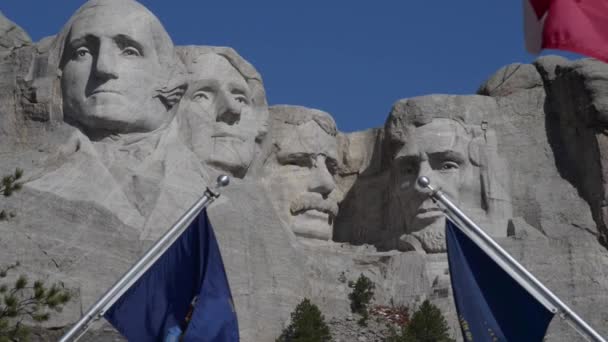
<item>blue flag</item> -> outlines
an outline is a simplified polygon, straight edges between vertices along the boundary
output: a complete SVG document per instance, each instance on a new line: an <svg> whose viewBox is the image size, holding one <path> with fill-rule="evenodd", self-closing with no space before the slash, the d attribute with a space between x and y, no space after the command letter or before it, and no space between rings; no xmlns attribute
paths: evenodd
<svg viewBox="0 0 608 342"><path fill-rule="evenodd" d="M542 341L553 315L543 304L538 301L526 290L521 286L468 237L450 220L446 220L446 236L451 282L464 341L498 341L502 342L535 341Z"/></svg>
<svg viewBox="0 0 608 342"><path fill-rule="evenodd" d="M104 317L124 336L130 341L140 342L191 341L223 341L231 342L239 340L237 319L228 282L217 242L205 210L203 210L184 232L139 280L105 313Z"/></svg>

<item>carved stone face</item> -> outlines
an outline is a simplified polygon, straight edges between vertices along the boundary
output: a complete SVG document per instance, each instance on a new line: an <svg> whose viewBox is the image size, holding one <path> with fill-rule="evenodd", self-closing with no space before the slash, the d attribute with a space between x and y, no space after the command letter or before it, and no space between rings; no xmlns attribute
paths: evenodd
<svg viewBox="0 0 608 342"><path fill-rule="evenodd" d="M275 142L279 150L277 154L278 165L274 165L270 176L272 199L281 217L291 228L297 236L305 238L328 240L332 238L333 222L338 210L338 201L339 197L334 179L337 163L337 144L336 137L325 132L316 122L312 120L297 126L286 124L282 126Z"/></svg>
<svg viewBox="0 0 608 342"><path fill-rule="evenodd" d="M455 203L459 202L460 193L466 178L466 173L471 166L468 155L468 146L471 139L461 124L453 120L436 118L426 125L414 128L410 132L411 136L406 145L396 155L393 168L393 179L396 183L393 188L397 191L397 198L403 211L403 215L406 232L417 237L426 251L437 252L445 250L444 234L445 216L436 204L429 197L428 190L420 188L416 181L418 177L425 176L429 178L433 186L442 189Z"/></svg>
<svg viewBox="0 0 608 342"><path fill-rule="evenodd" d="M167 118L166 108L159 99L155 98L156 90L161 88L161 81L166 72L160 64L158 53L155 46L151 22L156 19L137 6L124 3L115 2L110 4L91 7L85 10L74 20L67 38L63 56L63 69L61 83L65 120L74 122L88 130L103 130L115 132L140 132L150 131L160 127Z"/></svg>
<svg viewBox="0 0 608 342"><path fill-rule="evenodd" d="M221 55L210 53L197 56L195 62L188 66L190 79L188 89L180 105L187 113L191 131L191 139L192 149L204 163L221 170L229 172L234 176L242 177L253 160L255 149L255 140L261 124L251 108L252 97L250 89L244 77Z"/></svg>

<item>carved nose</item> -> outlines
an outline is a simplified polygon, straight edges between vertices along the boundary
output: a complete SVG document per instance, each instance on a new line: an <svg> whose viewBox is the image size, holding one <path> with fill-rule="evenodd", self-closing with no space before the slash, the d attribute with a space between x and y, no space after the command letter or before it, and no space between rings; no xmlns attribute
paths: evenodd
<svg viewBox="0 0 608 342"><path fill-rule="evenodd" d="M218 113L216 119L217 122L223 122L229 125L233 125L239 122L241 117L241 107L238 102L237 102L229 96L222 94L217 99L218 103L217 104Z"/></svg>
<svg viewBox="0 0 608 342"><path fill-rule="evenodd" d="M324 156L320 156L316 159L317 164L312 166L312 175L311 173L308 189L311 192L315 192L321 194L325 199L335 188L335 184L334 179L332 175L327 168Z"/></svg>
<svg viewBox="0 0 608 342"><path fill-rule="evenodd" d="M105 43L101 41L95 63L95 74L98 78L107 79L114 79L118 78L118 74L116 68L117 64L116 57L109 44L105 44Z"/></svg>
<svg viewBox="0 0 608 342"><path fill-rule="evenodd" d="M434 171L431 167L428 161L425 160L420 163L418 172L415 178L415 185L414 185L417 192L426 194L427 193L431 191L426 187L422 187L419 183L418 185L417 179L422 176L424 176L432 180L437 180L438 177L436 177Z"/></svg>

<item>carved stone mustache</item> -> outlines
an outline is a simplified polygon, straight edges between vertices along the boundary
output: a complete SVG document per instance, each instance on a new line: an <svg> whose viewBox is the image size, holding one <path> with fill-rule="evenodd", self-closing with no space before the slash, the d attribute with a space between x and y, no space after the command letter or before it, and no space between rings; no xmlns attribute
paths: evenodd
<svg viewBox="0 0 608 342"><path fill-rule="evenodd" d="M320 195L316 195L311 193L307 193L302 195L292 202L290 208L292 215L296 215L312 209L329 214L331 216L336 216L338 212L338 206L335 202L328 199L323 199Z"/></svg>

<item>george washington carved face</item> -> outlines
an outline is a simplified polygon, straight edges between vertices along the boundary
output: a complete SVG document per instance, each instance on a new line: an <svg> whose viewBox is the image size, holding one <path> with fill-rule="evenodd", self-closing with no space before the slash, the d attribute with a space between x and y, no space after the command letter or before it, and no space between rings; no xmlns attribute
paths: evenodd
<svg viewBox="0 0 608 342"><path fill-rule="evenodd" d="M139 4L129 0L114 1L90 1L81 8L68 24L60 67L62 71L61 84L65 120L88 130L104 130L118 133L151 131L158 128L169 119L167 110L157 92L165 85L170 68L166 61L173 55L173 44L156 17Z"/></svg>

